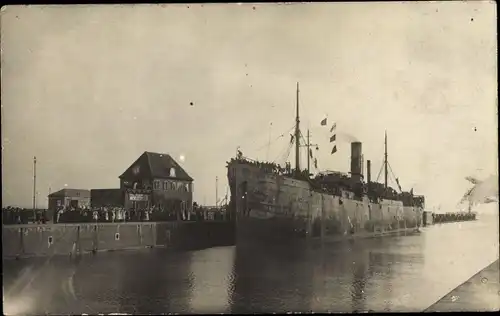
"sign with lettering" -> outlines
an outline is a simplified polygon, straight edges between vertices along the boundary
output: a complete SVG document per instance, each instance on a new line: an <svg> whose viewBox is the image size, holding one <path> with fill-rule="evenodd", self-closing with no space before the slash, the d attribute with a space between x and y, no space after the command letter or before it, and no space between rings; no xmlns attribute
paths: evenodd
<svg viewBox="0 0 500 316"><path fill-rule="evenodd" d="M129 200L132 201L148 201L149 197L148 195L144 194L130 194L129 196Z"/></svg>

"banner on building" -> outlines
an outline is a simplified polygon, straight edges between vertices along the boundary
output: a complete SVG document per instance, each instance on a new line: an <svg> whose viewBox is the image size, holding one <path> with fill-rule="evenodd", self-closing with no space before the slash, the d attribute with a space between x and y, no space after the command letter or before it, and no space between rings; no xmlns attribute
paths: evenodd
<svg viewBox="0 0 500 316"><path fill-rule="evenodd" d="M144 194L130 194L129 196L129 200L132 201L148 201L149 199L148 195Z"/></svg>

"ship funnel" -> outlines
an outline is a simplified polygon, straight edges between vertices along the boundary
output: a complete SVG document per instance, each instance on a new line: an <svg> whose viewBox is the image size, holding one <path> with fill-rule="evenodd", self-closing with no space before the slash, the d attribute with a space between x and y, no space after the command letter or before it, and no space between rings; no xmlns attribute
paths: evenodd
<svg viewBox="0 0 500 316"><path fill-rule="evenodd" d="M351 178L359 183L363 177L363 164L362 147L362 143L360 142L352 142L351 145Z"/></svg>
<svg viewBox="0 0 500 316"><path fill-rule="evenodd" d="M367 160L367 183L370 184L371 180L371 160Z"/></svg>

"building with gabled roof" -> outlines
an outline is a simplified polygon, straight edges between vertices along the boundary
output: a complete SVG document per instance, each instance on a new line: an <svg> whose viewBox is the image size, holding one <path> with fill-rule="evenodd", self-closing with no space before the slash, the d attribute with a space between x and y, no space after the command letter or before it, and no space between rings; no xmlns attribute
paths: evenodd
<svg viewBox="0 0 500 316"><path fill-rule="evenodd" d="M139 208L153 206L175 212L191 209L193 198L193 179L169 154L155 153L146 151L119 176L120 182L120 189L125 190L125 208Z"/></svg>
<svg viewBox="0 0 500 316"><path fill-rule="evenodd" d="M155 153L146 151L118 178L122 179L151 178L172 179L191 182L194 180L187 173L171 156L167 154Z"/></svg>

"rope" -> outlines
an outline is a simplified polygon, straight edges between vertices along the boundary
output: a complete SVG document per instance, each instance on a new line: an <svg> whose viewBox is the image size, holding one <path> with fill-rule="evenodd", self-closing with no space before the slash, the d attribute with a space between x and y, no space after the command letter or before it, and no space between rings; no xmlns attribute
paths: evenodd
<svg viewBox="0 0 500 316"><path fill-rule="evenodd" d="M393 171L388 161L388 165L389 169L394 181L398 187L399 191L402 192L402 190Z"/></svg>
<svg viewBox="0 0 500 316"><path fill-rule="evenodd" d="M281 161L281 159L280 158L284 156L284 155L288 149L285 147L276 157L272 162ZM288 146L289 147L291 146L292 142L290 142Z"/></svg>
<svg viewBox="0 0 500 316"><path fill-rule="evenodd" d="M378 182L380 175L384 167L383 163L379 171L378 175L376 179L376 182Z"/></svg>
<svg viewBox="0 0 500 316"><path fill-rule="evenodd" d="M378 175L376 179L376 182L378 182L380 176L384 166L384 165L383 163L379 171ZM385 151L385 142L384 142L381 147L382 147L382 151L386 152ZM382 160L383 161L385 160L385 156Z"/></svg>
<svg viewBox="0 0 500 316"><path fill-rule="evenodd" d="M293 146L293 143L290 143L286 153L286 155L283 160L284 162L289 158L292 146Z"/></svg>
<svg viewBox="0 0 500 316"><path fill-rule="evenodd" d="M288 148L284 150L284 152L276 158L273 162L273 163L277 161L280 162L286 162L290 154L291 149L293 145L293 142L290 142Z"/></svg>
<svg viewBox="0 0 500 316"><path fill-rule="evenodd" d="M255 150L255 151L259 151L269 146L275 142L279 139L285 136L285 134L287 134L296 126L294 125L285 132L280 135L270 142L266 142L266 144L261 146L256 149Z"/></svg>

